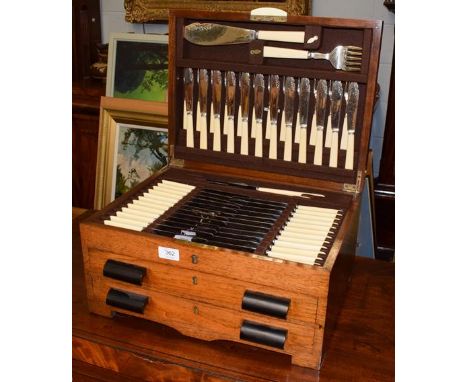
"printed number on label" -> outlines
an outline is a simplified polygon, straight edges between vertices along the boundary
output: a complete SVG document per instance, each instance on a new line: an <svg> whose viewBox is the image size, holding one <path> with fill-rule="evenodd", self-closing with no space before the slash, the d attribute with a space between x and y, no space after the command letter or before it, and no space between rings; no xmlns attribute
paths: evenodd
<svg viewBox="0 0 468 382"><path fill-rule="evenodd" d="M159 258L161 258L175 261L179 261L179 250L177 249L170 248L158 246L158 252Z"/></svg>

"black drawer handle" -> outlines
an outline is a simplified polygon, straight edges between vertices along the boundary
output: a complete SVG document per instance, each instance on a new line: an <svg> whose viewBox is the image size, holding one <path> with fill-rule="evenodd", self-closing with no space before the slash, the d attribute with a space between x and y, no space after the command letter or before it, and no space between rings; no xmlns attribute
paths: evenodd
<svg viewBox="0 0 468 382"><path fill-rule="evenodd" d="M111 288L107 294L106 303L108 305L124 309L134 312L139 313L143 313L148 301L148 297L130 292L128 292Z"/></svg>
<svg viewBox="0 0 468 382"><path fill-rule="evenodd" d="M254 312L271 316L285 319L287 316L290 304L290 299L286 298L269 295L258 292L246 291L243 298L242 303L242 309Z"/></svg>
<svg viewBox="0 0 468 382"><path fill-rule="evenodd" d="M107 260L104 266L103 271L103 275L110 278L134 284L141 285L143 278L146 274L146 268L126 263L113 260Z"/></svg>
<svg viewBox="0 0 468 382"><path fill-rule="evenodd" d="M249 321L243 321L240 332L240 339L265 345L281 349L283 350L287 335L287 330L285 329L268 326Z"/></svg>

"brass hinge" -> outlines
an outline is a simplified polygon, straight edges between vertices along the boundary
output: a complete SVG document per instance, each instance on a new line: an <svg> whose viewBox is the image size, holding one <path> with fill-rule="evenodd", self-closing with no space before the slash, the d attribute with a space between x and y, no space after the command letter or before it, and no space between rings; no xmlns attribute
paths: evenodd
<svg viewBox="0 0 468 382"><path fill-rule="evenodd" d="M184 160L182 159L171 158L170 163L171 166L180 168L184 168Z"/></svg>
<svg viewBox="0 0 468 382"><path fill-rule="evenodd" d="M344 183L343 186L343 190L344 192L353 193L357 193L360 188L361 183L362 179L362 171L358 171L357 174L356 184L352 184Z"/></svg>

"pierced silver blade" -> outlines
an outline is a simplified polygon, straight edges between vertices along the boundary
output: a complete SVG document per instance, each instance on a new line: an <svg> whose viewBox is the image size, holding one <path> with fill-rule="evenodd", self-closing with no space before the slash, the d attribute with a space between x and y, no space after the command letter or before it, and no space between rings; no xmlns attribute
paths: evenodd
<svg viewBox="0 0 468 382"><path fill-rule="evenodd" d="M343 94L343 89L341 81L334 81L332 85L331 106L331 125L332 131L339 131L340 120L341 112L341 102Z"/></svg>
<svg viewBox="0 0 468 382"><path fill-rule="evenodd" d="M221 96L222 82L222 78L221 71L217 70L213 70L211 71L212 79L212 94L213 110L214 116L215 118L219 118L221 111Z"/></svg>
<svg viewBox="0 0 468 382"><path fill-rule="evenodd" d="M247 43L255 39L256 32L252 30L211 23L193 23L184 27L184 38L192 43L200 45L219 45L238 44Z"/></svg>
<svg viewBox="0 0 468 382"><path fill-rule="evenodd" d="M294 114L294 101L296 88L295 81L294 77L286 77L284 85L284 103L285 123L286 127L292 127L293 118Z"/></svg>
<svg viewBox="0 0 468 382"><path fill-rule="evenodd" d="M269 82L269 100L270 120L272 125L276 125L278 118L278 106L280 86L279 75L270 75Z"/></svg>
<svg viewBox="0 0 468 382"><path fill-rule="evenodd" d="M307 78L303 78L300 80L299 91L299 123L301 128L307 127L308 113L309 109L310 93L310 80Z"/></svg>
<svg viewBox="0 0 468 382"><path fill-rule="evenodd" d="M326 80L319 80L317 84L316 114L317 122L317 128L323 130L325 124L326 114L327 88L327 84Z"/></svg>
<svg viewBox="0 0 468 382"><path fill-rule="evenodd" d="M209 81L208 76L208 71L205 69L199 69L199 98L200 116L205 117L207 113L207 101L208 85Z"/></svg>
<svg viewBox="0 0 468 382"><path fill-rule="evenodd" d="M348 100L346 112L348 121L348 133L354 133L356 125L357 113L359 98L359 87L357 82L350 82L348 90Z"/></svg>
<svg viewBox="0 0 468 382"><path fill-rule="evenodd" d="M264 83L264 78L263 74L256 74L254 78L254 85L253 83L254 91L254 97L255 117L257 123L261 123L263 118L264 100L264 92L265 88Z"/></svg>
<svg viewBox="0 0 468 382"><path fill-rule="evenodd" d="M184 71L184 94L185 98L186 108L185 112L188 114L192 114L193 108L193 70L190 68L185 68Z"/></svg>
<svg viewBox="0 0 468 382"><path fill-rule="evenodd" d="M250 88L250 74L248 73L242 73L241 77L240 78L240 87L241 101L240 99L241 112L242 120L247 121L248 119L249 110Z"/></svg>
<svg viewBox="0 0 468 382"><path fill-rule="evenodd" d="M229 119L235 118L234 117L234 108L235 100L236 80L236 76L235 72L231 71L227 71L225 80L226 90L226 99L227 115Z"/></svg>

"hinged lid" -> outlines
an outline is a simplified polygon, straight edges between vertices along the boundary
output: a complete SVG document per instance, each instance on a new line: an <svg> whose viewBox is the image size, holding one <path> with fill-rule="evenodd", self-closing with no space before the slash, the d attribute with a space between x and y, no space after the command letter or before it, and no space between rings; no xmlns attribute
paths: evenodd
<svg viewBox="0 0 468 382"><path fill-rule="evenodd" d="M273 181L277 178L304 184L304 179L311 179L322 187L347 192L361 192L362 186L359 176L366 168L381 42L382 21L288 16L286 22L252 21L249 13L242 14L181 11L171 11L169 21L170 34L169 51L169 142L174 147L172 159L181 159L192 168L208 168L214 171L240 171L247 176L263 173ZM332 82L339 80L342 93L337 96L328 95L325 104L325 125L330 125L332 118L339 128L338 143L334 139L332 144L337 150L336 167L329 167L330 159L335 156L331 147L322 147L322 165L313 164L320 151L311 142L311 132L317 119L317 98L313 88L320 80L325 80L328 88ZM362 49L362 64L358 71L336 70L329 61L322 59L278 58L279 47L312 52L331 52L337 46L356 46ZM221 38L213 32L201 36L215 45L199 45L184 38L185 27L197 23L212 23L251 30L239 35L240 31L230 30ZM355 115L355 134L342 134L347 119L344 93L350 82L357 82L359 98ZM269 123L270 81L279 77L278 123L276 129L276 159L272 159L272 138L267 136L273 131ZM283 136L281 129L285 122L285 95L284 88L287 77L294 77L292 130L288 130L290 138ZM250 81L250 94L244 101L249 103L247 112L241 117L241 90L238 80L246 72ZM352 169L346 169L346 150L341 149L343 136L354 137L354 147L348 151L353 153ZM247 146L249 155L243 155L242 121L248 116L248 128ZM305 102L297 93L298 83L311 91ZM231 39L241 39L243 42L217 46L216 42L225 43ZM300 128L295 132L296 124L306 128L305 146ZM261 104L254 105L256 97L263 100L264 113L260 113ZM285 52L288 57L300 57L302 52ZM233 93L235 99L228 117L227 110ZM228 76L235 79L235 86L228 87ZM261 136L260 145L254 136L257 130ZM275 58L269 57L266 48L273 50ZM331 118L330 109L341 110ZM329 143L326 137L327 126L323 133L323 142ZM300 115L300 110L308 110L308 116ZM331 99L342 101L332 107ZM191 90L193 99L185 98ZM288 150L288 138L293 142Z"/></svg>

